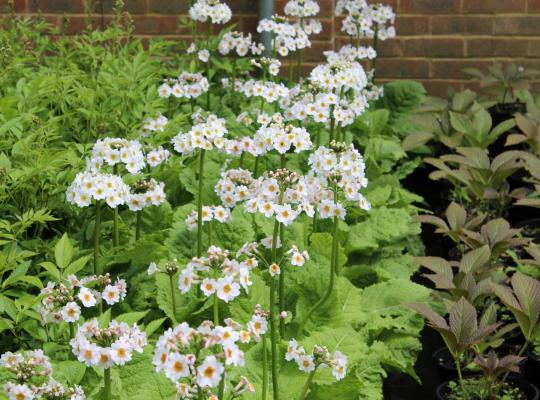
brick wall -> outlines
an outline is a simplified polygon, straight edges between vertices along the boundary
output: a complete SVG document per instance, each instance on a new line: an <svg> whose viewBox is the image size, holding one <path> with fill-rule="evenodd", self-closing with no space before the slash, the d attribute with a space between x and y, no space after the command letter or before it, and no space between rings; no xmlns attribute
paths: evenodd
<svg viewBox="0 0 540 400"><path fill-rule="evenodd" d="M459 89L474 86L461 71L465 67L485 67L494 61L513 62L529 67L540 68L540 0L381 0L387 4L392 5L398 14L397 24L398 38L381 43L380 51L381 57L378 63L378 76L384 79L394 79L407 78L419 80L434 94L444 94L449 86ZM185 14L189 5L189 0L125 0L127 10L133 15L136 35L145 38L160 36L172 39L188 39L177 30L178 14ZM21 15L35 15L40 11L50 22L60 25L66 16L70 21L65 27L66 33L73 34L83 29L86 16L82 0L14 0L15 11ZM324 31L313 39L313 47L306 53L306 67L313 65L324 50L339 47L348 40L340 34L341 21L332 16L335 0L319 0ZM257 23L257 0L228 0L240 29L246 31L253 31ZM103 16L99 0L95 0L94 26L110 20L114 0L103 0ZM6 13L8 0L0 0L0 13ZM277 0L278 13L287 0Z"/></svg>

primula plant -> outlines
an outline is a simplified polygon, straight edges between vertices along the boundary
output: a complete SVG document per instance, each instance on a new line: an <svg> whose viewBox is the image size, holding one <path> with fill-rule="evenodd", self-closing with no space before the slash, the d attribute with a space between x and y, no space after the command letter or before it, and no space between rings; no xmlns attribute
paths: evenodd
<svg viewBox="0 0 540 400"><path fill-rule="evenodd" d="M227 1L196 0L178 24L192 35L187 43L164 40L144 43L133 37L133 22L118 0L111 26L65 37L42 21L36 23L13 17L0 34L4 79L0 84L0 199L0 316L1 382L9 400L54 399L288 399L332 399L339 393L348 398L383 399L383 380L390 370L400 370L417 378L414 368L423 321L404 302L430 302L429 290L410 281L417 267L411 255L422 256L415 202L421 199L403 188L400 182L413 168L399 142L414 128L404 122L424 96L422 86L408 81L378 86L375 75L378 42L396 36L392 8L363 1L338 1L335 10L351 43L321 55L322 62L303 75L304 54L324 27L317 18L322 6L314 0L291 0L283 6L284 13L259 21L255 32L240 32ZM504 241L504 250L513 247L515 235L494 238L464 217L449 228L455 241L469 235L471 251ZM467 272L478 275L492 259ZM259 42L259 34L270 38L267 48ZM454 277L459 290L466 278Z"/></svg>

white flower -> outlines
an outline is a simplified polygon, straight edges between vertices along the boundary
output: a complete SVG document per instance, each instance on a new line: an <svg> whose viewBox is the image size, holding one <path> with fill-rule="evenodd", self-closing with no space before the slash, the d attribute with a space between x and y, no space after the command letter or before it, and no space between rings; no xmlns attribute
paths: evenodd
<svg viewBox="0 0 540 400"><path fill-rule="evenodd" d="M21 384L14 385L16 384L7 383L4 387L9 400L31 400L36 398L33 391L25 385Z"/></svg>
<svg viewBox="0 0 540 400"><path fill-rule="evenodd" d="M297 359L299 354L298 351L298 345L296 340L294 339L293 339L288 342L287 351L285 355L285 359L288 361L295 360Z"/></svg>
<svg viewBox="0 0 540 400"><path fill-rule="evenodd" d="M267 322L266 318L260 316L254 315L253 315L251 319L248 323L248 326L252 334L256 336L257 337L266 333L267 329Z"/></svg>
<svg viewBox="0 0 540 400"><path fill-rule="evenodd" d="M232 300L237 297L240 293L239 288L240 287L238 283L234 282L232 277L226 277L218 280L217 283L217 297L223 301L228 302Z"/></svg>
<svg viewBox="0 0 540 400"><path fill-rule="evenodd" d="M276 218L278 221L284 225L290 225L298 215L298 212L292 209L290 204L286 204L284 205L279 205L275 206Z"/></svg>
<svg viewBox="0 0 540 400"><path fill-rule="evenodd" d="M244 359L244 354L235 343L229 343L224 345L224 350L226 359L225 364L228 365L243 366L245 362Z"/></svg>
<svg viewBox="0 0 540 400"><path fill-rule="evenodd" d="M201 290L204 294L204 295L208 297L212 295L216 292L216 279L204 278L200 285Z"/></svg>
<svg viewBox="0 0 540 400"><path fill-rule="evenodd" d="M62 317L64 321L69 322L74 322L78 320L80 316L81 312L80 308L77 303L73 302L69 302L62 308L60 312Z"/></svg>
<svg viewBox="0 0 540 400"><path fill-rule="evenodd" d="M274 263L269 266L269 272L272 277L278 275L280 275L281 272L280 267L278 264Z"/></svg>
<svg viewBox="0 0 540 400"><path fill-rule="evenodd" d="M208 50L207 49L203 49L199 51L197 55L198 57L201 62L206 63L209 61L210 54Z"/></svg>
<svg viewBox="0 0 540 400"><path fill-rule="evenodd" d="M132 346L126 339L122 339L117 341L111 345L111 357L114 363L118 365L124 365L132 359Z"/></svg>
<svg viewBox="0 0 540 400"><path fill-rule="evenodd" d="M222 364L216 360L216 357L212 355L213 356L207 356L201 365L197 369L197 383L201 388L208 387L217 387L221 379L221 375L224 373L224 368Z"/></svg>
<svg viewBox="0 0 540 400"><path fill-rule="evenodd" d="M155 262L151 262L148 267L147 272L148 275L152 275L156 273L157 269L157 264Z"/></svg>
<svg viewBox="0 0 540 400"><path fill-rule="evenodd" d="M344 378L346 374L347 368L347 357L340 352L336 351L333 356L332 365L332 373L336 380L340 380Z"/></svg>
<svg viewBox="0 0 540 400"><path fill-rule="evenodd" d="M172 353L168 358L167 363L165 367L165 374L170 380L174 382L178 380L183 377L186 377L190 375L190 363L188 357L184 355L176 353Z"/></svg>
<svg viewBox="0 0 540 400"><path fill-rule="evenodd" d="M296 361L300 369L301 370L305 372L311 372L315 369L315 365L313 359L313 357L305 354L301 354L296 360Z"/></svg>
<svg viewBox="0 0 540 400"><path fill-rule="evenodd" d="M120 301L120 289L116 286L111 285L107 285L104 290L102 294L102 297L108 305L113 305Z"/></svg>
<svg viewBox="0 0 540 400"><path fill-rule="evenodd" d="M92 307L96 305L97 301L97 300L95 296L92 291L85 287L81 287L81 288L78 295L79 300L81 301L84 307Z"/></svg>
<svg viewBox="0 0 540 400"><path fill-rule="evenodd" d="M98 358L97 365L102 368L106 369L111 367L114 363L112 357L111 350L108 348L100 348L98 354Z"/></svg>

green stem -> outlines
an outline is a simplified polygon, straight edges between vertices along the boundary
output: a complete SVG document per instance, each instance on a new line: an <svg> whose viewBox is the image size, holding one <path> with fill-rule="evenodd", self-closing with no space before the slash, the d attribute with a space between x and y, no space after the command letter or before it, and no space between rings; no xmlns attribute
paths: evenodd
<svg viewBox="0 0 540 400"><path fill-rule="evenodd" d="M308 392L316 371L316 367L313 371L311 371L306 381L300 396L299 398L300 400L304 400L305 399Z"/></svg>
<svg viewBox="0 0 540 400"><path fill-rule="evenodd" d="M203 224L202 217L202 209L203 205L202 202L203 182L204 166L205 150L201 148L199 159L199 175L197 203L198 208L197 231L197 257L201 257L202 253L202 222Z"/></svg>
<svg viewBox="0 0 540 400"><path fill-rule="evenodd" d="M466 391L465 390L463 376L462 377L461 363L459 359L459 357L458 356L455 360L456 367L458 375L458 378L460 386L464 400L468 400L468 395Z"/></svg>
<svg viewBox="0 0 540 400"><path fill-rule="evenodd" d="M263 355L262 386L262 400L266 400L267 398L268 384L268 367L267 350L266 335L262 335L262 349Z"/></svg>
<svg viewBox="0 0 540 400"><path fill-rule="evenodd" d="M94 239L94 274L99 276L103 272L99 264L99 249L100 245L101 215L101 202L98 200L95 205L95 216Z"/></svg>
<svg viewBox="0 0 540 400"><path fill-rule="evenodd" d="M113 246L116 247L119 245L119 210L117 205L114 210L113 229Z"/></svg>
<svg viewBox="0 0 540 400"><path fill-rule="evenodd" d="M279 396L278 387L277 362L277 337L275 316L276 298L275 300L276 290L275 277L270 277L270 311L269 315L270 321L271 347L271 360L272 376L273 398L274 400L278 400ZM277 244L280 224L276 219L274 225L271 256L272 262L275 262L277 258Z"/></svg>
<svg viewBox="0 0 540 400"><path fill-rule="evenodd" d="M280 272L279 279L279 318L280 336L283 337L285 336L285 322L284 318L281 318L281 313L285 311L285 265L283 265ZM279 234L282 246L281 249L283 254L284 242L284 225L280 224Z"/></svg>
<svg viewBox="0 0 540 400"><path fill-rule="evenodd" d="M73 339L75 336L75 330L74 323L68 323L70 332L70 339Z"/></svg>
<svg viewBox="0 0 540 400"><path fill-rule="evenodd" d="M214 326L218 326L219 324L219 302L218 304L219 298L218 300L217 294L214 294L213 299L213 318Z"/></svg>
<svg viewBox="0 0 540 400"><path fill-rule="evenodd" d="M338 218L334 216L334 230L332 240L332 248L330 262L330 268L329 285L324 295L315 304L309 311L299 325L299 334L302 335L305 327L305 325L313 313L320 307L325 304L330 297L333 291L335 281L336 271L336 267L335 263L336 259L335 254L337 251L337 242L338 244L337 234Z"/></svg>
<svg viewBox="0 0 540 400"><path fill-rule="evenodd" d="M111 400L111 370L111 368L104 369L104 390L105 400Z"/></svg>
<svg viewBox="0 0 540 400"><path fill-rule="evenodd" d="M256 156L255 159L254 171L253 174L254 178L256 178L258 177L258 173L259 161L260 160L259 156Z"/></svg>
<svg viewBox="0 0 540 400"><path fill-rule="evenodd" d="M173 323L176 323L175 319L176 313L176 300L174 282L173 276L172 274L168 274L169 276L169 280L171 293L172 309L174 320L173 318Z"/></svg>
<svg viewBox="0 0 540 400"><path fill-rule="evenodd" d="M335 121L335 119L333 115L334 110L334 106L333 104L330 108L330 116L331 114L330 121L330 126L329 145L334 139Z"/></svg>
<svg viewBox="0 0 540 400"><path fill-rule="evenodd" d="M142 217L142 210L137 212L136 213L136 232L135 237L137 242L140 238L141 229Z"/></svg>
<svg viewBox="0 0 540 400"><path fill-rule="evenodd" d="M375 84L376 78L376 67L378 55L377 51L378 49L378 44L379 40L378 35L378 24L376 24L376 26L374 36L374 44L373 48L374 48L376 55L372 63L373 74L372 79L372 84Z"/></svg>
<svg viewBox="0 0 540 400"><path fill-rule="evenodd" d="M221 378L219 385L218 392L218 400L220 400L224 399L224 395L225 379L225 371L224 371Z"/></svg>

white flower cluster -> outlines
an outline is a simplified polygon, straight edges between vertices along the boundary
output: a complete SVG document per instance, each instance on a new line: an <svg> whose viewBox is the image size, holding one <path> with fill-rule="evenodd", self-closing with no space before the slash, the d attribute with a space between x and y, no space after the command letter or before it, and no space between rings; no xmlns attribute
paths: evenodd
<svg viewBox="0 0 540 400"><path fill-rule="evenodd" d="M42 350L31 350L24 353L19 353L5 352L0 358L0 367L4 368L16 375L17 383L9 382L4 384L3 389L9 400L31 400L36 399L81 400L85 400L85 395L81 387L77 386L69 387L65 387L52 378L53 371L51 362Z"/></svg>
<svg viewBox="0 0 540 400"><path fill-rule="evenodd" d="M314 204L319 201L320 197L325 194L318 178L310 177L301 177L285 169L270 172L255 180L250 172L240 169L224 171L214 189L226 207L234 207L238 202L245 201L246 210L251 213L261 212L266 218L275 217L281 224L290 225L303 211L311 218L314 214Z"/></svg>
<svg viewBox="0 0 540 400"><path fill-rule="evenodd" d="M160 114L155 118L148 117L144 120L142 128L142 136L147 136L153 132L163 132L168 122L168 118L161 114Z"/></svg>
<svg viewBox="0 0 540 400"><path fill-rule="evenodd" d="M317 65L311 72L309 77L310 83L321 89L332 91L350 90L358 92L362 91L367 86L368 82L367 76L361 64L357 62L344 62L340 60L335 60L338 62L331 64L329 63Z"/></svg>
<svg viewBox="0 0 540 400"><path fill-rule="evenodd" d="M291 52L311 47L311 42L305 29L298 23L294 24L290 24L285 17L274 16L273 18L260 20L257 28L257 32L271 32L273 37L273 47L282 57L286 57ZM320 33L322 28L319 22L318 26L316 22L309 23L309 29L311 33Z"/></svg>
<svg viewBox="0 0 540 400"><path fill-rule="evenodd" d="M226 140L224 147L226 154L239 155L245 152L255 156L259 156L275 149L279 154L284 154L294 148L294 152L299 153L312 148L312 144L309 132L304 128L284 123L282 115L278 113L271 116L265 113L259 114L257 122L261 125L252 138L249 135L239 139Z"/></svg>
<svg viewBox="0 0 540 400"><path fill-rule="evenodd" d="M67 189L66 197L68 202L79 207L86 207L91 204L93 200L97 201L104 200L109 207L113 208L125 204L130 192L129 186L125 184L121 177L111 174L105 174L97 172L85 171L77 174L74 180Z"/></svg>
<svg viewBox="0 0 540 400"><path fill-rule="evenodd" d="M369 5L363 0L339 0L336 6L336 15L340 15L346 12L347 14L343 20L342 31L346 32L347 34L358 38L363 37L373 38L376 34L379 40L386 40L396 36L395 28L393 25L395 21L395 14L390 6L379 4Z"/></svg>
<svg viewBox="0 0 540 400"><path fill-rule="evenodd" d="M348 63L352 63L356 61L367 59L372 61L377 55L376 51L370 46L366 47L363 46L357 47L350 45L344 45L338 52L332 51L327 51L323 53L326 57L327 61L330 65L334 65Z"/></svg>
<svg viewBox="0 0 540 400"><path fill-rule="evenodd" d="M253 242L244 244L241 249L237 253L237 257L244 255L255 258L258 258L263 264L268 266L270 275L272 276L279 275L281 272L280 264L284 265L285 260L290 261L291 265L301 267L310 259L308 252L306 250L302 251L296 246L294 245L287 251L282 259L277 263L271 263L266 257L264 253L260 251L258 243ZM265 238L261 242L262 246L268 250L272 249L272 237ZM279 240L276 244L276 248L281 248L281 243Z"/></svg>
<svg viewBox="0 0 540 400"><path fill-rule="evenodd" d="M268 71L269 74L273 76L278 76L281 65L281 62L277 59L273 58L263 57L258 60L256 59L251 59L251 64L256 67L261 69L264 71Z"/></svg>
<svg viewBox="0 0 540 400"><path fill-rule="evenodd" d="M115 365L123 365L131 360L134 351L142 354L143 348L147 343L146 334L140 330L137 325L130 326L125 323L119 323L114 320L112 320L107 328L100 328L96 319L94 319L85 323L79 327L75 336L70 342L71 347L74 354L80 362L84 362L88 367L92 366L96 366L107 369Z"/></svg>
<svg viewBox="0 0 540 400"><path fill-rule="evenodd" d="M205 120L194 125L187 134L181 132L175 136L172 140L175 150L182 155L190 155L198 148L206 150L210 150L215 147L219 149L223 147L224 141L224 137L228 132L225 119L218 118L215 114L210 114Z"/></svg>
<svg viewBox="0 0 540 400"><path fill-rule="evenodd" d="M134 185L130 194L127 200L127 205L131 211L139 211L145 208L153 205L158 207L165 200L164 183L156 181L155 179L151 178L152 179L140 181Z"/></svg>
<svg viewBox="0 0 540 400"><path fill-rule="evenodd" d="M200 96L209 90L209 83L206 77L199 73L194 73L182 72L177 79L168 78L164 82L158 89L159 97L166 98L173 96L177 98L181 98L194 99Z"/></svg>
<svg viewBox="0 0 540 400"><path fill-rule="evenodd" d="M202 223L209 222L216 220L220 223L225 223L231 221L231 213L229 209L221 206L204 206L202 209ZM194 231L197 227L198 218L198 214L195 209L186 219L189 231Z"/></svg>
<svg viewBox="0 0 540 400"><path fill-rule="evenodd" d="M312 354L307 354L302 346L298 346L297 340L293 339L288 343L288 346L285 358L288 362L294 360L297 364L300 370L305 372L310 373L319 368L331 367L333 376L339 381L345 377L347 368L347 357L339 351L335 351L333 355L323 346L315 345Z"/></svg>
<svg viewBox="0 0 540 400"><path fill-rule="evenodd" d="M198 0L190 7L189 12L190 18L196 21L205 23L209 18L212 24L225 24L232 18L232 12L228 5L217 0Z"/></svg>
<svg viewBox="0 0 540 400"><path fill-rule="evenodd" d="M105 165L112 166L123 164L129 173L134 174L139 173L145 166L145 158L141 143L135 140L129 140L118 138L109 138L99 139L94 145L91 157L88 163L88 169L97 171Z"/></svg>
<svg viewBox="0 0 540 400"><path fill-rule="evenodd" d="M277 83L269 81L254 80L252 79L245 82L239 91L243 93L247 97L262 97L265 101L269 103L273 103L282 99L288 98L289 94L289 89L282 83Z"/></svg>
<svg viewBox="0 0 540 400"><path fill-rule="evenodd" d="M253 258L248 258L242 261L229 258L229 251L212 245L207 251L208 257L198 258L193 258L191 262L180 273L178 279L178 287L182 293L187 293L191 288L194 283L199 283L202 293L208 297L215 295L220 299L228 303L240 295L241 286L247 294L252 283L250 275L250 271L257 266L257 261Z"/></svg>
<svg viewBox="0 0 540 400"><path fill-rule="evenodd" d="M119 279L113 284L108 274L105 275L91 276L79 279L73 275L68 276L64 282L58 284L54 282L49 282L45 288L41 290L40 295L45 297L41 300L42 305L38 310L44 324L51 322L58 323L62 320L69 323L75 322L79 320L81 313L81 307L93 307L104 301L109 305L114 305L125 298L127 285L124 279Z"/></svg>
<svg viewBox="0 0 540 400"><path fill-rule="evenodd" d="M242 32L234 31L225 33L219 43L218 47L218 51L223 55L227 55L233 51L235 51L238 56L243 57L247 55L250 51L254 55L261 55L264 49L264 45L259 43L258 44L252 40L252 34L244 35Z"/></svg>
<svg viewBox="0 0 540 400"><path fill-rule="evenodd" d="M365 210L369 210L370 206L369 202L360 192L361 189L367 187L368 181L365 175L365 165L362 155L351 145L332 142L330 149L322 145L310 155L308 162L312 170L317 176L325 181L325 186L328 187L335 185L342 190L347 200L353 201L357 202L358 206ZM320 218L328 218L336 216L341 218L345 218L345 210L341 204L328 201L324 201L319 205Z"/></svg>
<svg viewBox="0 0 540 400"><path fill-rule="evenodd" d="M147 153L146 157L146 161L149 166L154 167L155 167L168 160L170 153L169 151L161 146L158 146L158 147L151 150Z"/></svg>
<svg viewBox="0 0 540 400"><path fill-rule="evenodd" d="M289 16L300 18L310 17L314 16L320 12L320 7L317 1L311 0L289 0L286 4L284 8L284 13Z"/></svg>
<svg viewBox="0 0 540 400"><path fill-rule="evenodd" d="M258 340L267 330L266 314L257 312L253 315L245 330L238 322L231 319L225 319L225 326L215 326L209 321L204 321L197 329L191 328L185 321L174 328L169 328L158 340L156 344L153 362L157 372L162 372L176 385L179 398L192 398L199 388L204 390L208 399L218 398L210 391L219 385L225 370L225 365L241 366L245 365L244 354L239 345L249 343L252 338ZM254 392L253 387L246 378L242 377L237 385L232 389L233 397L237 397L246 392Z"/></svg>

